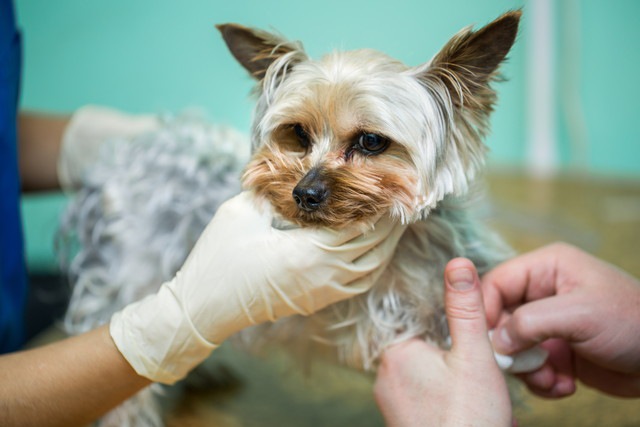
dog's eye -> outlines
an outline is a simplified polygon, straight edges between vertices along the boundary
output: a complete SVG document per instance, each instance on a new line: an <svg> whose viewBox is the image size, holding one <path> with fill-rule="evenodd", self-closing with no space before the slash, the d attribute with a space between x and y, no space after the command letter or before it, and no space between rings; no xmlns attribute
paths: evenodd
<svg viewBox="0 0 640 427"><path fill-rule="evenodd" d="M295 133L298 140L298 141L302 147L306 149L309 146L310 142L310 138L308 134L301 124L295 124L293 127Z"/></svg>
<svg viewBox="0 0 640 427"><path fill-rule="evenodd" d="M390 140L380 135L372 133L362 133L359 137L357 142L358 148L366 154L378 154L384 151L388 147Z"/></svg>

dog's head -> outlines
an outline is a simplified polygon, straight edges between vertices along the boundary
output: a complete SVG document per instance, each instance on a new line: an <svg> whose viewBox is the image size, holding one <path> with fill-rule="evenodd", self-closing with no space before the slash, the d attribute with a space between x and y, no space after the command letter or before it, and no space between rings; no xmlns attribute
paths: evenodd
<svg viewBox="0 0 640 427"><path fill-rule="evenodd" d="M258 81L258 99L252 133L254 153L243 177L243 184L268 200L281 216L300 225L322 225L337 227L355 223L368 224L381 215L389 213L405 222L415 221L449 194L463 194L482 165L486 149L482 141L488 130L488 121L496 96L490 85L498 74L498 68L514 42L521 13L513 10L477 31L467 28L456 34L432 60L418 67L409 67L379 52L364 50L331 53L318 60L310 59L299 43L288 41L277 35L232 24L218 26L232 54Z"/></svg>

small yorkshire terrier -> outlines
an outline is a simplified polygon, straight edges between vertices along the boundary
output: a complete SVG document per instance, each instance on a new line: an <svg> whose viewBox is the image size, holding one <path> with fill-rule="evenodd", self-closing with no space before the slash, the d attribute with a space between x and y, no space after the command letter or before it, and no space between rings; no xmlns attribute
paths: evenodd
<svg viewBox="0 0 640 427"><path fill-rule="evenodd" d="M383 214L409 224L387 269L370 291L306 317L295 316L249 329L239 336L253 347L265 343L283 343L309 351L328 350L352 367L371 370L387 345L417 336L445 346L448 334L443 304L443 271L447 262L457 256L469 257L482 273L510 255L510 250L471 214L475 180L482 168L487 148L482 141L489 131L489 118L497 98L491 84L500 78L498 70L516 39L521 11L510 11L477 31L467 27L454 36L432 60L413 68L374 50L335 52L313 61L299 44L264 31L228 24L217 26L235 59L257 80L257 104L251 135L253 151L249 163L241 151L246 142L235 132L187 120L168 121L158 132L139 137L137 141L114 142L110 150L86 178L84 188L70 207L62 225L62 237L79 239L80 250L67 267L75 288L64 323L70 332L80 332L107 321L115 311L153 291L175 274L220 203L240 190L241 169L243 187L256 193L274 213L278 227L359 226L366 232ZM106 425L156 425L162 422L147 391L106 417Z"/></svg>
<svg viewBox="0 0 640 427"><path fill-rule="evenodd" d="M482 141L489 129L489 117L497 96L490 84L499 77L498 69L515 41L521 11L507 13L478 31L467 28L456 34L431 61L413 68L374 50L334 52L318 60L310 59L300 45L273 34L232 24L217 26L235 59L258 81L258 99L252 132L253 156L244 173L242 185L267 201L282 220L301 226L324 226L338 228L357 224L367 229L384 214L410 225L399 244L392 263L370 292L345 302L338 303L312 316L284 319L261 329L250 341L259 336L270 342L306 338L336 345L341 359L353 367L371 369L383 349L391 343L418 336L443 344L447 335L443 304L443 272L447 261L460 255L470 258L482 272L506 256L506 248L471 217L464 205L473 181L483 164L486 148ZM301 323L305 323L305 334L292 336L293 324L299 332Z"/></svg>

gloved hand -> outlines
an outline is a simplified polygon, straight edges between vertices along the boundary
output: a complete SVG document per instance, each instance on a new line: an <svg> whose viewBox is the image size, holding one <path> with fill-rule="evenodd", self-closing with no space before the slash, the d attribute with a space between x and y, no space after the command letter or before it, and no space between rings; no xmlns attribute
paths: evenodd
<svg viewBox="0 0 640 427"><path fill-rule="evenodd" d="M138 374L157 382L172 383L182 378L224 340L231 335L249 326L295 314L308 315L333 303L367 291L375 282L391 259L397 243L406 227L387 218L380 219L374 229L363 234L354 228L337 231L324 228L299 228L286 231L272 228L272 216L257 209L252 194L244 192L222 205L203 233L175 278L161 286L159 292L127 307L112 318L110 330L117 347Z"/></svg>
<svg viewBox="0 0 640 427"><path fill-rule="evenodd" d="M112 138L129 138L154 129L159 126L159 120L153 115L129 115L110 108L88 105L77 110L72 116L64 132L62 139L57 168L58 180L62 188L67 191L76 189L81 185L82 179L88 168L94 164L98 157L102 144Z"/></svg>

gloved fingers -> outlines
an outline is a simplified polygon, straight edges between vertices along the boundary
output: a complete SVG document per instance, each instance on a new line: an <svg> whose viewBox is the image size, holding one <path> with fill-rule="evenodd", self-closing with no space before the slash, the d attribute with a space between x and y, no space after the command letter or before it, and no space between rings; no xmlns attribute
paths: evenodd
<svg viewBox="0 0 640 427"><path fill-rule="evenodd" d="M365 253L361 255L353 262L345 261L340 261L341 265L333 264L336 270L334 290L345 293L345 298L348 296L358 294L369 290L378 279L387 267L392 259L396 246L406 227L405 225L400 224L396 224L387 239Z"/></svg>
<svg viewBox="0 0 640 427"><path fill-rule="evenodd" d="M344 296L351 296L360 294L366 292L372 288L374 284L378 281L388 266L391 258L389 258L376 268L361 276L347 283L343 288Z"/></svg>
<svg viewBox="0 0 640 427"><path fill-rule="evenodd" d="M328 252L351 252L353 248L365 248L364 251L376 245L387 237L395 225L396 221L387 216L383 216L377 219L373 227L369 227L363 224L350 226L340 229L332 229L325 227L312 229L306 228L299 228L289 232L294 233L306 233L313 241L317 246Z"/></svg>
<svg viewBox="0 0 640 427"><path fill-rule="evenodd" d="M387 261L377 268L373 267L374 263L364 263L356 265L338 260L329 267L335 272L329 277L317 280L307 277L307 281L285 291L281 289L278 282L270 281L270 292L279 302L278 306L281 307L276 317L281 317L283 308L289 314L294 313L308 315L329 305L367 291L380 276L386 267Z"/></svg>
<svg viewBox="0 0 640 427"><path fill-rule="evenodd" d="M342 245L339 249L345 253L350 255L351 260L355 260L367 252L387 242L390 237L392 237L397 227L402 226L401 224L387 216L383 216L375 225L374 228L353 239ZM397 238L392 243L394 248L397 243Z"/></svg>
<svg viewBox="0 0 640 427"><path fill-rule="evenodd" d="M344 284L344 288L350 294L357 294L369 290L382 274L389 264L394 255L397 244L407 227L406 225L399 223L395 223L387 238L381 242L376 246L360 256L356 260L351 263L346 263L344 267L338 275L338 282Z"/></svg>
<svg viewBox="0 0 640 427"><path fill-rule="evenodd" d="M351 262L359 258L366 253L387 241L387 239L395 233L400 224L386 216L378 221L373 228L363 232L356 227L341 231L342 235L336 236L332 242L321 238L329 236L327 232L322 235L318 235L319 239L314 239L314 243L325 252L346 261ZM395 247L398 239L392 239L391 245ZM326 231L331 232L331 230Z"/></svg>
<svg viewBox="0 0 640 427"><path fill-rule="evenodd" d="M311 227L296 228L284 230L278 229L277 231L281 233L285 233L292 238L302 241L311 241L316 246L330 252L338 251L344 245L362 235L364 230L356 226L352 226L341 229L333 229L326 227L311 228Z"/></svg>
<svg viewBox="0 0 640 427"><path fill-rule="evenodd" d="M375 268L383 260L390 260L395 252L398 243L407 228L407 225L387 219L380 220L384 229L384 235L382 236L379 234L376 239L371 239L367 245L355 246L350 253L353 257L353 265L365 265L373 263L371 269Z"/></svg>
<svg viewBox="0 0 640 427"><path fill-rule="evenodd" d="M332 279L323 281L326 286L334 287L335 290L345 290L349 294L363 292L350 289L355 281L378 270L383 270L388 264L393 257L394 252L399 239L407 226L400 224L395 224L387 238L376 246L372 248L358 247L352 248L346 257L337 256L333 253L327 254L325 253L321 254L324 263L328 265L333 270ZM355 257L355 261L350 259Z"/></svg>

